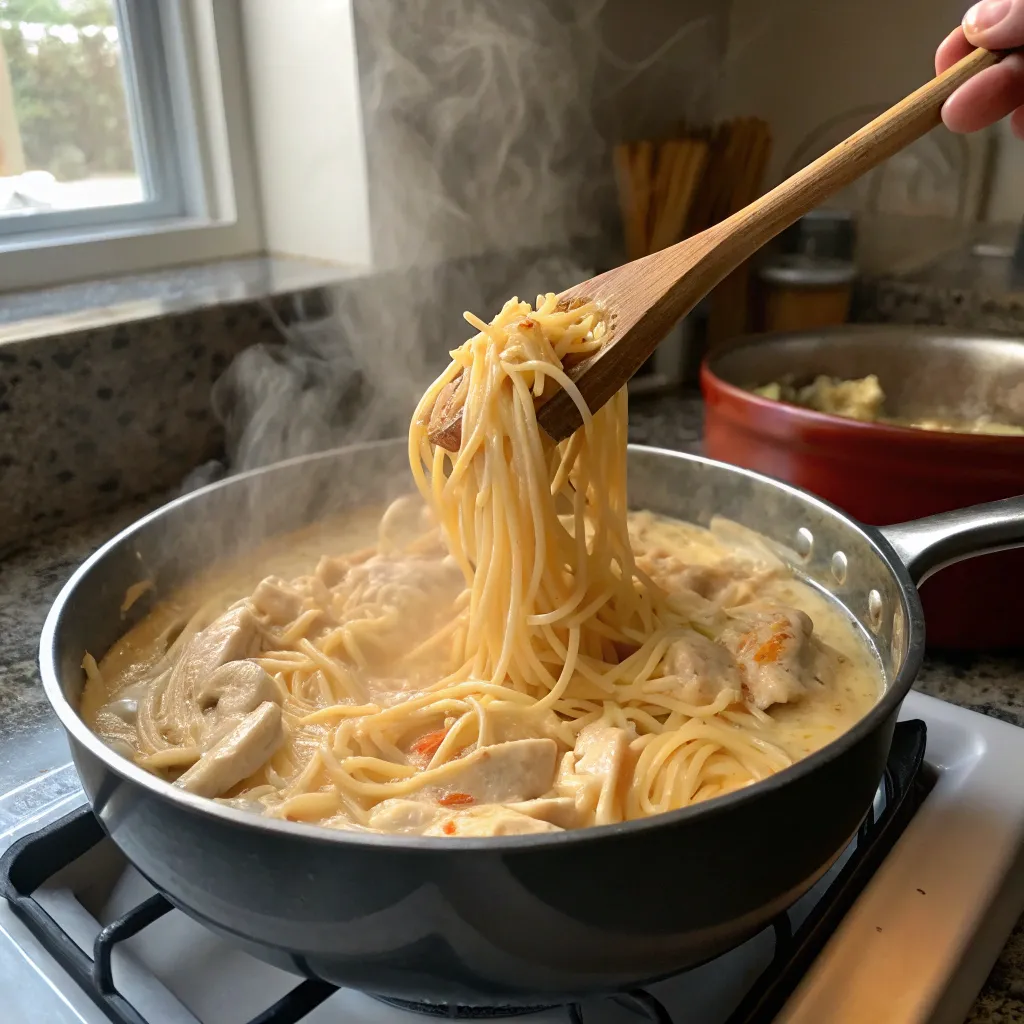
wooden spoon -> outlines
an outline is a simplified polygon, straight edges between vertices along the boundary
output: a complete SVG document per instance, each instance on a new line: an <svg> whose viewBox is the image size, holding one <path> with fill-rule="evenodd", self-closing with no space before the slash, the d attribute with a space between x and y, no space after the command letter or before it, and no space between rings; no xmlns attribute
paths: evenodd
<svg viewBox="0 0 1024 1024"><path fill-rule="evenodd" d="M562 292L560 298L567 307L575 300L595 300L604 311L609 325L608 342L597 352L567 370L591 410L596 412L635 374L674 325L730 273L768 241L827 198L940 124L940 106L958 87L979 72L997 63L1006 54L977 49L756 201L716 225L677 244L607 272ZM460 448L463 392L455 382L437 398L429 427L431 441L453 452ZM557 442L566 438L582 425L578 409L563 388L549 388L537 403L539 425Z"/></svg>

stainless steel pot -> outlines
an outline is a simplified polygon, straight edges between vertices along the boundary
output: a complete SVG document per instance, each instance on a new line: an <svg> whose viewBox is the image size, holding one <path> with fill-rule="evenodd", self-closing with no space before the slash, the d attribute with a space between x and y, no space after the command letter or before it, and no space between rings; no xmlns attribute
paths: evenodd
<svg viewBox="0 0 1024 1024"><path fill-rule="evenodd" d="M630 448L630 494L636 506L704 523L716 512L759 531L776 542L797 570L844 605L877 652L886 691L869 715L827 747L766 782L704 804L642 821L564 833L471 840L365 835L261 818L180 792L116 755L85 726L77 712L83 651L102 653L147 608L141 601L126 621L118 609L129 584L152 577L158 597L219 558L250 549L259 539L318 521L332 512L389 498L409 488L404 442L322 453L230 479L169 504L119 535L86 562L64 588L49 615L41 638L41 671L47 695L66 730L83 784L99 821L135 865L183 911L258 955L290 970L392 997L462 1005L553 1003L648 982L697 964L746 939L811 886L846 846L872 801L885 764L897 712L919 669L924 644L923 619L914 584L942 566L968 556L1024 543L1024 497L881 530L859 525L812 495L762 476L709 460L647 448Z"/></svg>

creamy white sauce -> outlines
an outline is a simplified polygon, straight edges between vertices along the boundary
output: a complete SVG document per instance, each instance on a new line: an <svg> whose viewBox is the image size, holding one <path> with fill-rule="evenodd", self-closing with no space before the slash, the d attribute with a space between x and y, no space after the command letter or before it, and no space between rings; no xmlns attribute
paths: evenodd
<svg viewBox="0 0 1024 1024"><path fill-rule="evenodd" d="M368 653L364 664L348 666L361 699L389 708L419 695L445 673L434 654L403 661L400 672L386 654L411 650L451 620L464 583L439 542L425 550L423 562L394 562L396 546L421 533L424 524L418 506L393 506L382 522L380 510L368 510L270 542L246 557L220 567L168 597L109 650L85 685L81 705L82 717L120 753L139 756L136 732L139 709L151 694L155 670L186 621L202 629L244 598L252 604L258 583L270 575L284 580L330 580L335 563L342 575L354 565L366 567L360 585L393 587L385 603L398 610L395 627L383 648ZM629 528L639 568L685 610L696 631L727 661L731 676L753 682L725 651L727 633L747 628L741 617L751 607L789 608L786 630L804 612L814 625L808 640L813 656L801 670L807 685L768 705L760 736L796 761L827 744L862 718L878 699L882 684L881 668L856 625L839 605L792 574L764 539L736 524L719 519L708 529L643 512L630 514ZM464 834L501 834L500 829L523 830L524 816L539 830L593 824L592 817L563 821L568 784L516 797L521 801L543 796L551 804L518 811L509 797L501 814L477 807L425 814L409 802L371 819L385 830L434 833L457 818ZM558 756L571 750L553 714L548 721L498 716L489 743L525 742L533 737L557 744ZM318 724L293 737L291 769L299 773L329 729ZM241 806L257 808L244 787L226 794ZM325 816L308 818L336 827L353 827L350 822ZM313 625L310 635L321 636L338 622ZM318 698L315 688L308 695L315 706L326 707L333 701ZM175 775L173 762L162 763L153 769ZM396 764L410 756L395 750ZM422 581L423 601L415 591Z"/></svg>

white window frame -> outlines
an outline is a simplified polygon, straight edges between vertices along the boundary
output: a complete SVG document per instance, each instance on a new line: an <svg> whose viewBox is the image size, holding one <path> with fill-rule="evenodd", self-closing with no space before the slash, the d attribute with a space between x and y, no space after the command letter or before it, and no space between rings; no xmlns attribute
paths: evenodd
<svg viewBox="0 0 1024 1024"><path fill-rule="evenodd" d="M260 253L264 247L247 98L245 63L238 5L232 0L144 0L131 4L118 0L132 45L124 47L127 79L139 88L129 88L133 126L144 126L148 145L136 145L136 154L154 153L154 163L139 172L155 177L159 200L125 206L24 215L10 218L11 225L0 233L0 305L4 292L56 285L72 281ZM153 61L145 57L161 46Z"/></svg>

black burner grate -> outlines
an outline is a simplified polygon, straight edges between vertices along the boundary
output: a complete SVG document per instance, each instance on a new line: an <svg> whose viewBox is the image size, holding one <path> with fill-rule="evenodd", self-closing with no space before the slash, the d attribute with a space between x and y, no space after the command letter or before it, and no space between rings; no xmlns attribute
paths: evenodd
<svg viewBox="0 0 1024 1024"><path fill-rule="evenodd" d="M378 1001L401 1010L439 1019L470 1020L499 1020L528 1015L552 1009L552 1005L520 1006L464 1006L417 1002L378 996Z"/></svg>
<svg viewBox="0 0 1024 1024"><path fill-rule="evenodd" d="M924 762L926 727L922 721L897 724L883 782L884 801L880 813L870 812L860 829L856 849L796 931L785 912L773 924L776 954L724 1024L768 1024L773 1020L920 805L935 780ZM115 1024L150 1024L114 986L110 956L115 945L135 935L175 908L161 894L154 895L106 927L97 935L92 956L81 949L32 895L48 879L103 840L105 834L87 806L14 843L0 860L0 894L66 971ZM248 1024L297 1024L338 989L334 985L311 978L297 985L275 1004L251 1020ZM391 1006L443 1019L495 1019L537 1012L546 1007L450 1007L383 999ZM663 1005L648 991L640 989L609 996L655 1024L688 1024L685 1020L674 1021ZM578 1003L564 1007L570 1024L585 1024L585 1013Z"/></svg>

